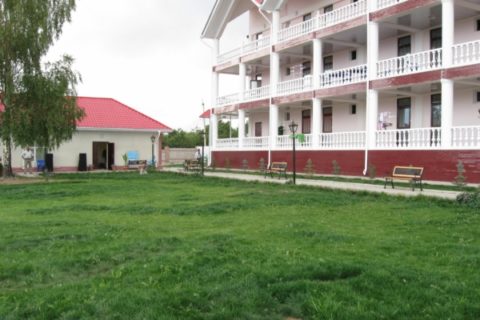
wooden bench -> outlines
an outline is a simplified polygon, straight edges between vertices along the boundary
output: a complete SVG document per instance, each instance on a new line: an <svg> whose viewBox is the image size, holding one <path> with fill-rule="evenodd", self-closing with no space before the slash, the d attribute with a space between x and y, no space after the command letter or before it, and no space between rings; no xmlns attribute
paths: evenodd
<svg viewBox="0 0 480 320"><path fill-rule="evenodd" d="M387 182L391 182L392 190L394 187L393 180L405 180L409 181L412 187L412 191L414 191L417 184L419 184L421 192L422 190L423 192L422 178L424 167L402 166L395 166L392 173L391 177L385 177L385 181L384 188L386 188Z"/></svg>
<svg viewBox="0 0 480 320"><path fill-rule="evenodd" d="M128 160L128 165L127 163L128 169L138 169L140 174L146 174L147 160Z"/></svg>
<svg viewBox="0 0 480 320"><path fill-rule="evenodd" d="M185 160L184 165L184 169L186 172L190 171L194 172L198 172L201 171L201 162L197 160Z"/></svg>
<svg viewBox="0 0 480 320"><path fill-rule="evenodd" d="M279 175L279 179L282 175L286 178L284 179L287 179L287 173L286 175L287 167L287 162L272 162L269 167L265 170L265 177L266 177L268 173L273 179L273 174L275 173Z"/></svg>

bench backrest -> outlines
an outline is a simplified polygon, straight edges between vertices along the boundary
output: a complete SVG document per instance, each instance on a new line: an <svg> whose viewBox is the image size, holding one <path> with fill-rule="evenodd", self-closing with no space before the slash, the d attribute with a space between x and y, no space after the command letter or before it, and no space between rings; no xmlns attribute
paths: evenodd
<svg viewBox="0 0 480 320"><path fill-rule="evenodd" d="M271 165L271 169L286 169L287 167L287 162L272 162Z"/></svg>
<svg viewBox="0 0 480 320"><path fill-rule="evenodd" d="M413 167L407 166L409 167L403 166L395 166L393 171L392 176L409 178L410 177L421 177L423 173L424 168L422 167Z"/></svg>

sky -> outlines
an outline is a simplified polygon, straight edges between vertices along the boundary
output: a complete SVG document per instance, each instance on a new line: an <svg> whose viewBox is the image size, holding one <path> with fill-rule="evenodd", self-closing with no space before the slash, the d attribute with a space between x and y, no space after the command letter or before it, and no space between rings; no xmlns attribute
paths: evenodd
<svg viewBox="0 0 480 320"><path fill-rule="evenodd" d="M77 6L72 15L72 21L64 26L62 35L47 54L46 61L58 60L63 54L71 55L75 60L74 69L82 75L82 82L77 87L78 96L114 98L163 123L172 128L188 130L201 126L202 100L208 109L210 105L211 56L210 41L200 39L200 35L216 0L77 0ZM246 29L246 19L241 18L226 29L221 45L222 49L232 48L239 44ZM234 78L223 79L220 94L235 93Z"/></svg>

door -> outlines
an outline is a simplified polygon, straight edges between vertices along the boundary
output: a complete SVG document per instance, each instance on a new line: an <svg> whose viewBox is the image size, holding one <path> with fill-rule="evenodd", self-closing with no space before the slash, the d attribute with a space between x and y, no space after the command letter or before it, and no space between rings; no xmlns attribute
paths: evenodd
<svg viewBox="0 0 480 320"><path fill-rule="evenodd" d="M303 110L302 113L302 133L305 134L310 134L311 132L311 111L309 110Z"/></svg>
<svg viewBox="0 0 480 320"><path fill-rule="evenodd" d="M323 109L323 133L331 133L333 128L333 116L332 107L326 107L324 108Z"/></svg>
<svg viewBox="0 0 480 320"><path fill-rule="evenodd" d="M112 170L112 166L115 165L114 158L115 160L115 150L114 143L108 143L107 148L107 156L108 170Z"/></svg>
<svg viewBox="0 0 480 320"><path fill-rule="evenodd" d="M261 137L262 135L262 122L256 122L255 125L255 137Z"/></svg>
<svg viewBox="0 0 480 320"><path fill-rule="evenodd" d="M397 129L411 129L411 98L402 98L397 100ZM396 140L397 146L402 146L404 147L409 145L409 131L397 131Z"/></svg>
<svg viewBox="0 0 480 320"><path fill-rule="evenodd" d="M411 36L409 35L407 36L401 37L396 41L398 41L397 45L398 47L397 52L397 56L399 57L407 55L411 53ZM397 63L398 73L402 73L410 70L415 67L409 61L408 57L407 57L403 59L399 59Z"/></svg>
<svg viewBox="0 0 480 320"><path fill-rule="evenodd" d="M433 128L437 128L441 127L441 94L434 94L432 95L431 96L431 127ZM441 141L441 135L439 130L432 130L431 133L430 141L431 145L435 146L440 145Z"/></svg>

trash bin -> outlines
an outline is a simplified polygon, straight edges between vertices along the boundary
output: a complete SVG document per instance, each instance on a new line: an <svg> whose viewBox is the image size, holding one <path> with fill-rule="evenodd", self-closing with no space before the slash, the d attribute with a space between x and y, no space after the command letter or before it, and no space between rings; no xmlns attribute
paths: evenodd
<svg viewBox="0 0 480 320"><path fill-rule="evenodd" d="M47 153L45 159L45 165L48 172L53 172L54 170L53 158L53 154L51 153Z"/></svg>
<svg viewBox="0 0 480 320"><path fill-rule="evenodd" d="M45 168L45 160L37 160L36 164L37 170L37 172L43 172Z"/></svg>

